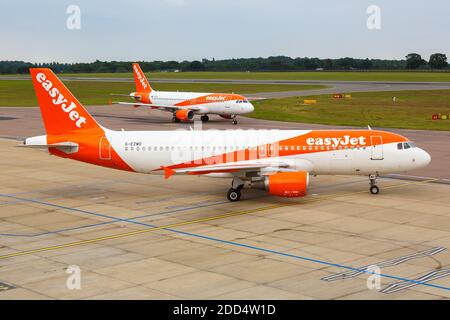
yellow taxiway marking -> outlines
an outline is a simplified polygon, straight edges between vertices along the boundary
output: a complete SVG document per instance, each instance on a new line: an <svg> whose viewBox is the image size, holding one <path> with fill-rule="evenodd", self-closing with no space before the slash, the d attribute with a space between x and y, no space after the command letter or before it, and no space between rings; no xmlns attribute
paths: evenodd
<svg viewBox="0 0 450 320"><path fill-rule="evenodd" d="M203 218L155 227L112 235L90 239L77 241L59 245L50 246L29 250L16 252L0 256L0 260L9 258L37 253L46 251L50 251L98 242L115 239L127 237L159 230L169 229L182 226L221 219L229 217L238 216L279 208L287 206L291 206L301 204L306 202L310 202L329 199L332 198L348 196L368 192L366 191L355 192L340 194L334 194L326 196L313 198L307 198L300 202L298 201L294 202L282 203L249 210L224 214L206 218ZM439 179L427 179L429 180L411 182L399 184L383 187L383 189L387 189L396 188L409 185L415 185L422 184L438 180Z"/></svg>

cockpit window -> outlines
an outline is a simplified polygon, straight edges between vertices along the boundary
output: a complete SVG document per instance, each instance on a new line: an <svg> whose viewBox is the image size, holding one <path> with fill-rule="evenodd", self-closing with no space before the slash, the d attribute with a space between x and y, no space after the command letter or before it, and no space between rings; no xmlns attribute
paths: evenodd
<svg viewBox="0 0 450 320"><path fill-rule="evenodd" d="M414 148L416 147L414 143L412 142L407 142L403 143L403 148L405 149Z"/></svg>
<svg viewBox="0 0 450 320"><path fill-rule="evenodd" d="M403 144L402 143L398 143L397 145L397 149L400 150L404 149L403 148Z"/></svg>

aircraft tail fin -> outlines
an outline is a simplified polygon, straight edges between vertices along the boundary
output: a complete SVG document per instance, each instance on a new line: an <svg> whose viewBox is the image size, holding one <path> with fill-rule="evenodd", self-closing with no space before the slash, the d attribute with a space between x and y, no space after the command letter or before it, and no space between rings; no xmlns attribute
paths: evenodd
<svg viewBox="0 0 450 320"><path fill-rule="evenodd" d="M134 75L134 79L136 87L136 91L139 92L149 92L153 91L145 75L142 71L138 63L133 63L133 67L132 65Z"/></svg>
<svg viewBox="0 0 450 320"><path fill-rule="evenodd" d="M56 135L74 132L81 130L102 130L102 128L55 74L51 69L45 68L30 68L30 72L40 108L45 128L47 135Z"/></svg>

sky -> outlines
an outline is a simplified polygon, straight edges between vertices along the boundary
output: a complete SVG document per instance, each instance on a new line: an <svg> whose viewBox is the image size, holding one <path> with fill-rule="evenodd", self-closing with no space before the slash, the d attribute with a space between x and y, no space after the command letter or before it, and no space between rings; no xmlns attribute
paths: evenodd
<svg viewBox="0 0 450 320"><path fill-rule="evenodd" d="M402 59L407 53L416 52L426 59L433 53L440 52L450 55L450 1L446 0L233 0L112 0L105 1L84 0L0 0L0 60L21 60L33 62L88 62L98 60L111 61L191 60L260 57L282 55L296 57L338 58L343 57L393 59ZM369 29L366 22L372 16L366 12L370 5L376 5L380 10L380 29ZM69 5L76 5L80 10L80 29L67 29L67 20L76 21L66 11Z"/></svg>

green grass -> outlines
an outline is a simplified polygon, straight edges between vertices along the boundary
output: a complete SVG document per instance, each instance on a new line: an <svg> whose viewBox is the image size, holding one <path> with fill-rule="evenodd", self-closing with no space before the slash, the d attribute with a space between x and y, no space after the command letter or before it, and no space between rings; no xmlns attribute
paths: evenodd
<svg viewBox="0 0 450 320"><path fill-rule="evenodd" d="M171 72L154 72L146 73L149 80L154 79L229 79L262 80L319 80L364 81L406 81L429 82L450 82L450 71L436 72L431 72L425 71L421 72L413 71L387 71L381 72L377 71L363 72L348 72L343 72L181 72L177 73ZM117 78L132 78L132 72L128 73L89 73L67 74L61 74L61 76L68 77L88 77Z"/></svg>
<svg viewBox="0 0 450 320"><path fill-rule="evenodd" d="M213 84L191 83L156 83L155 88L159 90L178 91L211 92L231 93L231 92L244 94L262 92L271 92L297 90L305 90L325 88L327 86L311 85L293 85L249 84ZM79 101L86 105L103 104L107 104L110 99L128 101L126 97L111 97L109 93L127 94L136 90L134 83L112 82L74 81L69 81L65 83ZM37 101L31 80L30 81L14 80L0 80L0 106L37 106Z"/></svg>
<svg viewBox="0 0 450 320"><path fill-rule="evenodd" d="M249 117L283 121L336 125L345 125L363 127L370 125L374 127L422 129L435 130L450 130L450 120L431 120L432 114L450 114L450 90L443 90L435 91L424 91L379 92L361 93L354 93L350 99L334 99L329 95L323 95L307 97L294 97L279 99L273 99L254 102L255 110ZM317 105L303 105L303 99L317 99ZM392 99L393 95L397 97L397 101L394 105Z"/></svg>

